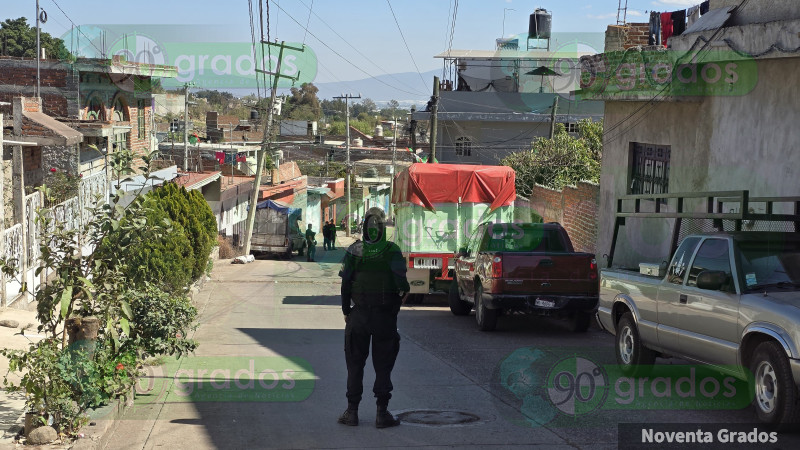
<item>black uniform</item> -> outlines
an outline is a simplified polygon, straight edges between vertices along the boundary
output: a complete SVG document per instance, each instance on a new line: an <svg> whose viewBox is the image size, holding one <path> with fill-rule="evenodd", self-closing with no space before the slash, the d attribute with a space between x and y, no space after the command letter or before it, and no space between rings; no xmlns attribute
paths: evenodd
<svg viewBox="0 0 800 450"><path fill-rule="evenodd" d="M363 373L371 342L373 364L376 375L373 391L377 400L379 415L386 410L392 391L391 373L399 350L400 337L397 331L397 316L401 306L402 295L410 290L406 277L406 263L398 246L386 240L382 211L374 207L365 215L364 240L353 243L347 250L340 274L342 278L341 292L342 300L342 309L347 321L345 332L345 354L348 372L347 387L348 411L357 411L363 392ZM376 422L380 428L382 422Z"/></svg>

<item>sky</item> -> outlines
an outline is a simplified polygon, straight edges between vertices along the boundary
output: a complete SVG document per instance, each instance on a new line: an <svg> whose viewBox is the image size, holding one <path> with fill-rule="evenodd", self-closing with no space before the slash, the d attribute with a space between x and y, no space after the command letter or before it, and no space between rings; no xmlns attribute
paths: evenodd
<svg viewBox="0 0 800 450"><path fill-rule="evenodd" d="M356 80L388 74L411 72L427 72L443 67L433 56L448 49L454 0L269 0L269 33L271 38L308 45L316 55L318 66L314 83ZM140 0L134 2L113 2L90 0L40 0L40 6L48 13L48 22L41 28L58 38L69 32L72 24L173 24L188 25L200 33L213 24L215 39L250 43L249 9L247 0L208 1L204 0ZM459 0L452 40L452 49L493 49L496 38L527 32L529 15L539 6L553 14L553 33L588 33L594 35L594 42L602 42L602 34L608 25L616 23L618 0L541 0L537 3L521 0ZM628 0L627 22L647 22L650 10L669 11L696 5L700 0ZM35 11L35 0L0 0L0 20L25 16L31 24ZM419 78L411 90L430 91L429 82Z"/></svg>

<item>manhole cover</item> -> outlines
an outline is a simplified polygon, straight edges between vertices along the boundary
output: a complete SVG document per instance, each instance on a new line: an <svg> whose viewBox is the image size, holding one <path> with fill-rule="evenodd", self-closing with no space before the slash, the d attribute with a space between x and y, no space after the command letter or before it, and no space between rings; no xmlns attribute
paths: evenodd
<svg viewBox="0 0 800 450"><path fill-rule="evenodd" d="M479 421L480 417L470 413L457 411L418 410L420 411L408 411L397 414L402 422L414 424L442 426L466 424Z"/></svg>

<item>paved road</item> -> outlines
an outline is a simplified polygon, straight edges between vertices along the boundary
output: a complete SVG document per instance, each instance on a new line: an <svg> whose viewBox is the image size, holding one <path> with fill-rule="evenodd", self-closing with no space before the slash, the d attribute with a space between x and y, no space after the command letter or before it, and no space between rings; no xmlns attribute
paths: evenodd
<svg viewBox="0 0 800 450"><path fill-rule="evenodd" d="M402 308L398 325L403 342L393 377L395 393L389 408L395 413L408 413L406 423L393 429L375 430L373 399L367 394L360 409L361 427L338 426L336 418L345 407L345 367L343 359L343 323L338 296L338 263L343 253L318 251L316 264L297 257L290 261L259 260L247 265L217 264L198 301L202 314L195 338L201 343L195 355L155 371L153 391L142 396L110 440L114 449L192 448L409 448L474 447L617 448L617 423L634 422L719 423L752 421L750 410L710 411L659 410L665 404L639 403L636 410L618 409L632 391L616 392L613 374L605 372L613 361L612 338L594 327L584 334L571 333L558 321L523 317L501 317L496 333L478 332L474 317L453 317L440 297L428 297L423 305ZM556 373L589 374L597 366L603 368L591 383L585 374L580 395L587 401L575 402L575 391L568 397L568 376L563 377L561 393L550 393L543 387ZM373 380L369 361L365 384L367 393ZM263 374L258 383L248 384L250 372ZM188 381L197 376L209 378L202 385ZM566 399L560 412L551 400ZM178 383L167 383L179 369ZM597 385L594 391L587 390L593 381Z"/></svg>

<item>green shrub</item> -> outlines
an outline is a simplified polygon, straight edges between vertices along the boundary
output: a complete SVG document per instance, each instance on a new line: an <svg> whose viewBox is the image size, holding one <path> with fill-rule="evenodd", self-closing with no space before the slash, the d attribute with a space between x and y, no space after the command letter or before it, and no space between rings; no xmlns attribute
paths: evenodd
<svg viewBox="0 0 800 450"><path fill-rule="evenodd" d="M139 246L131 251L127 262L129 270L128 274L136 286L141 286L147 282L158 283L161 288L168 292L181 293L191 284L195 258L190 241L183 227L180 223L172 221L157 199L150 197L145 202L149 207L146 217L148 224L166 223L166 219L170 224L170 230L160 238L143 241Z"/></svg>
<svg viewBox="0 0 800 450"><path fill-rule="evenodd" d="M171 183L169 183L151 192L148 196L158 199L159 205L167 214L172 222L182 226L193 252L194 260L191 275L193 280L198 279L205 271L212 247L216 241L217 231L216 220L208 204L198 191L190 191Z"/></svg>
<svg viewBox="0 0 800 450"><path fill-rule="evenodd" d="M131 337L134 341L136 346L150 356L163 355L169 355L182 356L191 352L196 348L196 342L188 338L188 333L194 329L193 322L197 315L197 310L185 295L170 294L159 290L156 286L148 284L143 290L130 293L129 301L133 312L134 319L131 329Z"/></svg>

